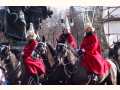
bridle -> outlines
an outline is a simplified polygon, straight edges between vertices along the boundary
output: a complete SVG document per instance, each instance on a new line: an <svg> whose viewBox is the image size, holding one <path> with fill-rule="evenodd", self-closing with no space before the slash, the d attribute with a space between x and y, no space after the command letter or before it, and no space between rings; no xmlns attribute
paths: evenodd
<svg viewBox="0 0 120 90"><path fill-rule="evenodd" d="M64 60L61 60L60 63L63 67L64 69L65 74L69 77L67 78L71 78L71 75L77 72L77 68L75 71L71 71L67 69L67 66L72 64L71 63L71 62L64 63ZM68 45L63 43L58 43L57 46L61 46L66 48L67 49L68 49ZM68 59L65 57L63 57L63 59ZM59 57L62 58L62 56ZM67 50L67 52L68 52L68 51Z"/></svg>
<svg viewBox="0 0 120 90"><path fill-rule="evenodd" d="M47 44L45 43L47 42L38 42L38 43L35 48L33 52L32 51L32 56L36 58L40 58L41 56L41 52L42 54L41 47L42 49L42 50L46 51ZM43 47L40 46L41 44L42 46Z"/></svg>

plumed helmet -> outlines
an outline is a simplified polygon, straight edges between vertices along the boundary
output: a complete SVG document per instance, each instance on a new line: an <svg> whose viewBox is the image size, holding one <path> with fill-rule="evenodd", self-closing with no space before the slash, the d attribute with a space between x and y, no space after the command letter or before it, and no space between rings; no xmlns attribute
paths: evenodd
<svg viewBox="0 0 120 90"><path fill-rule="evenodd" d="M30 23L30 27L27 32L26 35L27 39L29 37L31 39L36 39L37 37L37 35L36 35L34 30L33 23Z"/></svg>
<svg viewBox="0 0 120 90"><path fill-rule="evenodd" d="M84 26L84 30L88 29L86 28L91 28L91 29L94 33L95 29L92 25L92 23L88 22L90 23L86 23Z"/></svg>
<svg viewBox="0 0 120 90"><path fill-rule="evenodd" d="M67 16L64 16L62 20L61 18L61 24L64 29L65 33L71 33L70 23Z"/></svg>

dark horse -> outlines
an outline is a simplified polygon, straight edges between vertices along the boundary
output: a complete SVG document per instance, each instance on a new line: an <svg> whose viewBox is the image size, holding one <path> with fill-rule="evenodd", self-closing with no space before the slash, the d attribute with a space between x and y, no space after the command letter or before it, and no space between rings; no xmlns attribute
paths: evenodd
<svg viewBox="0 0 120 90"><path fill-rule="evenodd" d="M109 57L109 58L113 59L113 60L115 63L117 67L118 71L117 75L118 73L117 78L118 82L117 82L120 86L120 42L119 41L117 42L113 42L113 48L109 48L109 55L108 53Z"/></svg>
<svg viewBox="0 0 120 90"><path fill-rule="evenodd" d="M94 83L92 82L94 81L90 81L89 83L89 78L87 73L85 69L82 67L80 63L82 62L82 58L77 55L77 53L75 51L65 44L61 43L58 43L57 48L57 55L59 60L61 64L62 65L63 65L65 70L63 70L67 73L65 74L68 75L70 79L69 79L70 81L68 82L72 82L69 84L92 84L90 83L95 84L101 84L105 82L108 84L117 84L117 68L115 64L110 60L106 60L111 64L111 68L110 72L106 73L106 74L103 78L99 78L99 80Z"/></svg>
<svg viewBox="0 0 120 90"><path fill-rule="evenodd" d="M101 78L97 81L93 83L93 81L91 77L90 78L85 68L83 68L80 64L82 61L82 55L83 55L85 54L78 55L78 53L68 45L66 44L66 40L62 40L65 39L66 39L64 35L64 33L60 36L60 40L59 38L57 46L56 48L57 52L57 56L60 63L64 68L64 71L69 78L67 82L69 82L69 84L104 84L106 82L108 84L117 84L117 70L116 66L112 61L107 59L107 61L111 64L111 68L110 72L106 73L106 75L102 78Z"/></svg>
<svg viewBox="0 0 120 90"><path fill-rule="evenodd" d="M113 48L110 48L109 51L109 57L116 60L118 64L119 63L120 65L120 59L119 61L120 57L119 58L120 54L120 42L113 42L113 46L114 44Z"/></svg>
<svg viewBox="0 0 120 90"><path fill-rule="evenodd" d="M55 85L58 84L56 85L65 84L64 81L66 80L65 77L66 76L67 77L64 72L63 69L64 71L63 67L60 66L58 61L57 58L55 49L48 43L46 42L44 37L43 36L42 42L39 42L35 50L33 51L35 52L34 55L35 57L39 56L37 57L42 57L46 67L46 73L47 71L45 79L44 84L51 85Z"/></svg>

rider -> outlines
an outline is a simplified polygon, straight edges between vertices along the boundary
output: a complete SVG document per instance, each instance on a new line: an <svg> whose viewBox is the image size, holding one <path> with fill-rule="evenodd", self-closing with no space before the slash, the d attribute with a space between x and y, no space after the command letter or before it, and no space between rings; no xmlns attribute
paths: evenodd
<svg viewBox="0 0 120 90"><path fill-rule="evenodd" d="M72 48L77 49L77 45L75 37L72 35L69 23L67 16L65 18L65 24L63 24L64 33L67 35L67 39L66 39L68 44L72 47Z"/></svg>
<svg viewBox="0 0 120 90"><path fill-rule="evenodd" d="M36 35L34 32L33 25L34 24L30 23L30 27L26 34L26 36L28 43L27 44L24 48L23 52L24 52L23 56L24 60L24 63L28 74L29 73L31 75L36 76L34 75L38 75L42 78L44 78L44 76L46 72L45 66L43 62L42 58L34 58L32 57L32 53L34 49L38 43L36 39L37 36Z"/></svg>
<svg viewBox="0 0 120 90"><path fill-rule="evenodd" d="M89 74L95 76L93 77L95 80L95 77L101 78L105 75L106 75L108 71L109 71L111 66L110 65L102 56L101 48L100 46L100 42L98 38L96 33L93 31L95 30L92 25L91 23L87 23L85 26L84 31L86 35L85 36L83 39L82 43L81 43L80 47L82 51L83 53L84 51L84 54L82 64L86 69L89 73Z"/></svg>

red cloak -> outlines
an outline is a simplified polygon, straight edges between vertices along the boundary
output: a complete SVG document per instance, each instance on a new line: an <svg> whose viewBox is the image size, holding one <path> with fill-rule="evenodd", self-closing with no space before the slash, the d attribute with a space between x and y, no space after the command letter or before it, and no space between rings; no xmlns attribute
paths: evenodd
<svg viewBox="0 0 120 90"><path fill-rule="evenodd" d="M68 33L67 40L69 44L72 48L77 48L77 44L75 39L73 35L70 33Z"/></svg>
<svg viewBox="0 0 120 90"><path fill-rule="evenodd" d="M39 74L37 75L45 74L45 70L46 72L45 67L45 66L43 62L42 58L33 59L31 55L32 53L32 52L36 46L38 42L35 40L31 40L31 42L26 45L24 49L24 63L26 67L26 69L29 73L34 75Z"/></svg>
<svg viewBox="0 0 120 90"><path fill-rule="evenodd" d="M93 72L97 74L98 75L102 76L110 69L111 65L102 57L101 52L100 44L99 39L98 39L96 34L95 33L91 34L93 35L85 36L80 46L81 48L85 49L85 52L83 58L82 65L89 71L87 72L92 72L93 74Z"/></svg>

